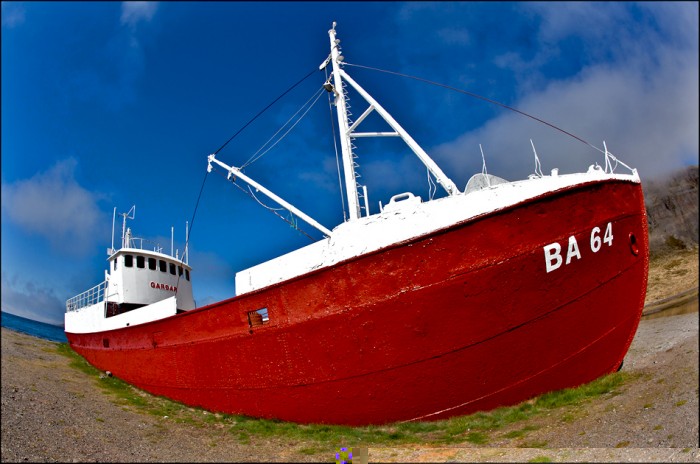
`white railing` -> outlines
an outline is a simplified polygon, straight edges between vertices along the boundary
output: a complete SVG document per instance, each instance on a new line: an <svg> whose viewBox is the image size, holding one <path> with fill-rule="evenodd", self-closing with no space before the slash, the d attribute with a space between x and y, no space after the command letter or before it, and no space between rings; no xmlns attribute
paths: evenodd
<svg viewBox="0 0 700 464"><path fill-rule="evenodd" d="M104 301L105 297L105 292L107 284L107 281L105 281L66 301L66 312L75 311L88 306Z"/></svg>

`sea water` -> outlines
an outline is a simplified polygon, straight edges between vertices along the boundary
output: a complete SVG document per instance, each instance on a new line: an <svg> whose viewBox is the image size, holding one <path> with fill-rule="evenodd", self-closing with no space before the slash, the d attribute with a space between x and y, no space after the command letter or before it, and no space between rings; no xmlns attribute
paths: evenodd
<svg viewBox="0 0 700 464"><path fill-rule="evenodd" d="M53 325L33 320L28 319L4 312L1 312L1 325L6 328L41 338L56 342L67 342L63 326Z"/></svg>

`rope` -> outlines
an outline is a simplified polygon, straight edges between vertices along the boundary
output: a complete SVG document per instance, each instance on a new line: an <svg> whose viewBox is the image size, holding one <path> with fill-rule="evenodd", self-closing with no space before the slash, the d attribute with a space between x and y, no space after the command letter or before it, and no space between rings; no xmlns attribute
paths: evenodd
<svg viewBox="0 0 700 464"><path fill-rule="evenodd" d="M266 209L270 210L271 211L277 211L285 209L281 207L277 208L270 207L261 202L255 195L252 191L250 186L247 186L248 191L250 196L259 204Z"/></svg>
<svg viewBox="0 0 700 464"><path fill-rule="evenodd" d="M264 207L289 224L293 228L308 238L312 241L312 242L316 240L310 235L303 230L298 227L293 223L289 220L277 212L274 208L268 207L260 202L250 191L249 185L247 190L243 188L234 181L236 180L231 180L222 173L215 169L214 169L220 175L228 180L235 186L240 190L254 199ZM281 210L285 208L280 208Z"/></svg>

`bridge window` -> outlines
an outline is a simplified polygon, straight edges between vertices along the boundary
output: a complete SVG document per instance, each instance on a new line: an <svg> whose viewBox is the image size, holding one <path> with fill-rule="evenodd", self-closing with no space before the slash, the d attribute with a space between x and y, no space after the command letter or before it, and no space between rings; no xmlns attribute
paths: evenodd
<svg viewBox="0 0 700 464"><path fill-rule="evenodd" d="M116 270L117 268L117 259L116 257L113 261L113 270Z"/></svg>
<svg viewBox="0 0 700 464"><path fill-rule="evenodd" d="M127 267L133 267L133 256L131 255L124 255L124 266Z"/></svg>
<svg viewBox="0 0 700 464"><path fill-rule="evenodd" d="M137 263L137 267L140 268L144 268L145 266L145 258L146 257L137 255L136 257Z"/></svg>
<svg viewBox="0 0 700 464"><path fill-rule="evenodd" d="M179 276L182 276L183 274L183 270L182 266L178 266L178 270Z"/></svg>
<svg viewBox="0 0 700 464"><path fill-rule="evenodd" d="M169 267L170 274L175 275L176 275L175 264L170 262Z"/></svg>
<svg viewBox="0 0 700 464"><path fill-rule="evenodd" d="M150 270L156 270L156 259L154 258L148 258L148 266Z"/></svg>
<svg viewBox="0 0 700 464"><path fill-rule="evenodd" d="M162 272L167 272L167 268L166 263L164 260L159 260L159 270Z"/></svg>
<svg viewBox="0 0 700 464"><path fill-rule="evenodd" d="M185 276L187 281L191 280L190 279L190 273L188 269L185 269Z"/></svg>

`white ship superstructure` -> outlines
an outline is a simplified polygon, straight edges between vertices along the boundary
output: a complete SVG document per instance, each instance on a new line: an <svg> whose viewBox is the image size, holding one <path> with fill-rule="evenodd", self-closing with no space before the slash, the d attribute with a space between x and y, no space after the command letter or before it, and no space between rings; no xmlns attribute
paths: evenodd
<svg viewBox="0 0 700 464"><path fill-rule="evenodd" d="M107 250L108 254L109 271L105 271L105 280L92 288L68 300L66 304L65 326L67 331L74 333L89 333L126 327L164 318L196 307L193 297L191 281L191 267L187 264L187 250L180 259L179 252L169 254L163 253L160 247L150 250L143 248L144 240L132 236L131 229L126 227L126 220L131 218L133 209L123 215L121 248L117 250L113 246Z"/></svg>

